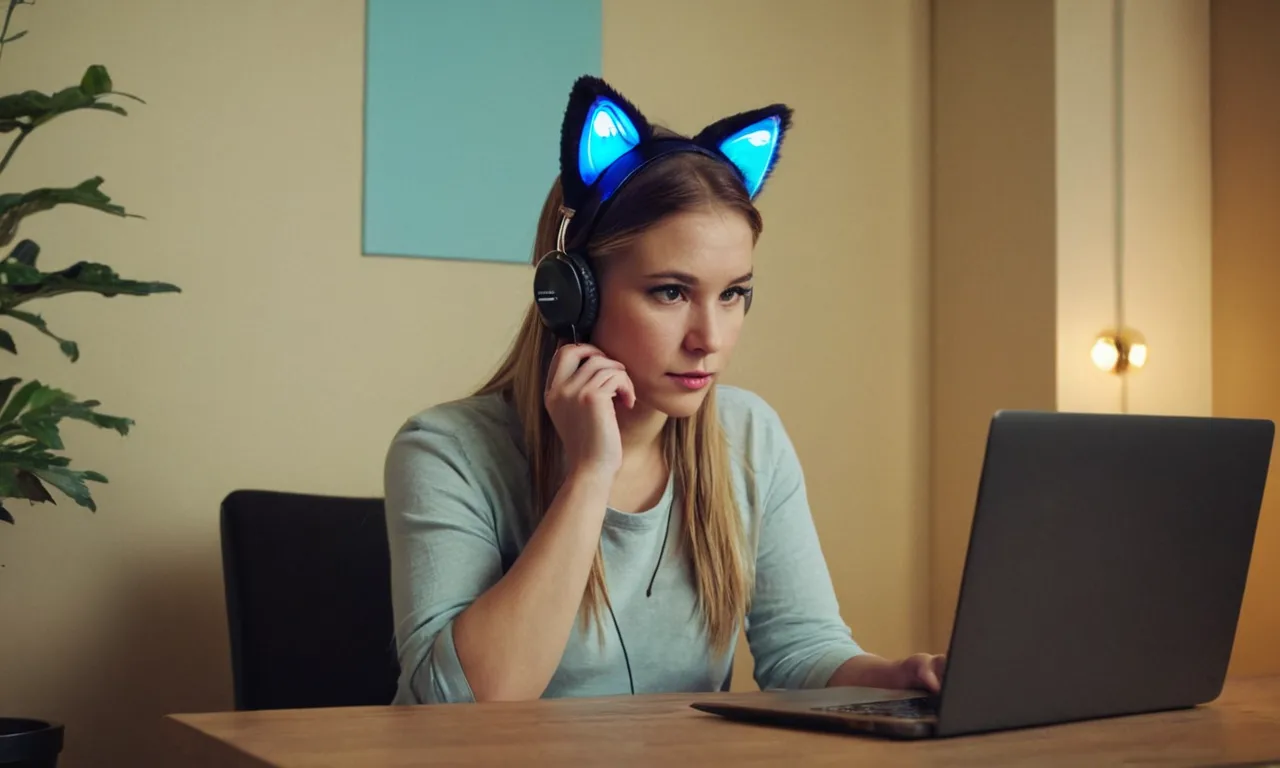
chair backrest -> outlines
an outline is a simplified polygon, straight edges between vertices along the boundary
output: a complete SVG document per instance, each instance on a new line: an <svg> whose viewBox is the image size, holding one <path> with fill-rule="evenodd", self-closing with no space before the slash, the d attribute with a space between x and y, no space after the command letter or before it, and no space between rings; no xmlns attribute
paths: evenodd
<svg viewBox="0 0 1280 768"><path fill-rule="evenodd" d="M240 489L225 497L220 512L222 553L236 710L248 710L389 704L393 699L399 670L394 637L388 544L382 499L338 497Z"/></svg>

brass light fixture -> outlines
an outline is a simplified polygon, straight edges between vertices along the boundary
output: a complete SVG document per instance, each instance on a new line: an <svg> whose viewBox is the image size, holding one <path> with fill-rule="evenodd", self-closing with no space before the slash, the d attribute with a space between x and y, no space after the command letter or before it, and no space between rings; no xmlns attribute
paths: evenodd
<svg viewBox="0 0 1280 768"><path fill-rule="evenodd" d="M1118 374L1122 374L1134 369L1140 369L1145 365L1148 351L1146 341L1140 332L1130 328L1122 328L1118 330L1110 329L1102 332L1095 341L1090 353L1091 358L1096 367L1105 372Z"/></svg>
<svg viewBox="0 0 1280 768"><path fill-rule="evenodd" d="M1148 346L1143 333L1124 324L1124 246L1125 238L1124 215L1124 0L1113 0L1113 139L1113 170L1114 192L1113 208L1114 228L1115 325L1101 332L1096 338L1090 351L1090 356L1095 366L1104 372L1121 375L1145 366L1148 356ZM1122 411L1127 410L1127 382L1122 380Z"/></svg>

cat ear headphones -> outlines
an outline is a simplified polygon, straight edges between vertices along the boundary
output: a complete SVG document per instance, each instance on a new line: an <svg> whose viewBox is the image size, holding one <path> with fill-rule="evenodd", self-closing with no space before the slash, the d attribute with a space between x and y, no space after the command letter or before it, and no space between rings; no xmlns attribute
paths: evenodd
<svg viewBox="0 0 1280 768"><path fill-rule="evenodd" d="M588 242L595 224L619 190L632 178L658 159L680 152L699 153L725 163L736 170L750 198L754 200L777 161L783 137L790 126L792 110L780 103L727 117L708 126L692 139L655 137L651 125L635 106L598 77L584 75L575 82L570 94L561 131L560 176L564 199L555 249L538 260L534 278L534 299L542 321L558 338L576 343L588 339L599 315L600 301L595 275L586 253L567 244ZM751 293L745 294L745 309L750 309Z"/></svg>

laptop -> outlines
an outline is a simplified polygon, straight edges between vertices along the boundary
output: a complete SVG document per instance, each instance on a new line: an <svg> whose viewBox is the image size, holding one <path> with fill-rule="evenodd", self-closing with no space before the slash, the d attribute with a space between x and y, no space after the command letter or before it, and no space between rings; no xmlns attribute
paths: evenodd
<svg viewBox="0 0 1280 768"><path fill-rule="evenodd" d="M990 421L976 505L950 641L946 674L939 694L859 688L749 692L694 702L694 709L737 720L907 738L945 737L1193 707L1216 700L1222 689L1235 636L1272 449L1274 422L1257 419L1000 411Z"/></svg>

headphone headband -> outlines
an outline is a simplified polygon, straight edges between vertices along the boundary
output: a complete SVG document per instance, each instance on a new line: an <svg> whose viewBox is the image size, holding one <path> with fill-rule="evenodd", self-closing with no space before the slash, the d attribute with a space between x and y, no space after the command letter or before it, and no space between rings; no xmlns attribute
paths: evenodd
<svg viewBox="0 0 1280 768"><path fill-rule="evenodd" d="M586 243L598 222L620 190L641 171L663 157L684 152L695 152L724 163L724 158L689 140L676 138L664 138L638 145L621 156L612 164L587 188L580 207L570 214L571 220L566 233L573 232L566 242ZM558 243L560 251L565 250L565 243Z"/></svg>

